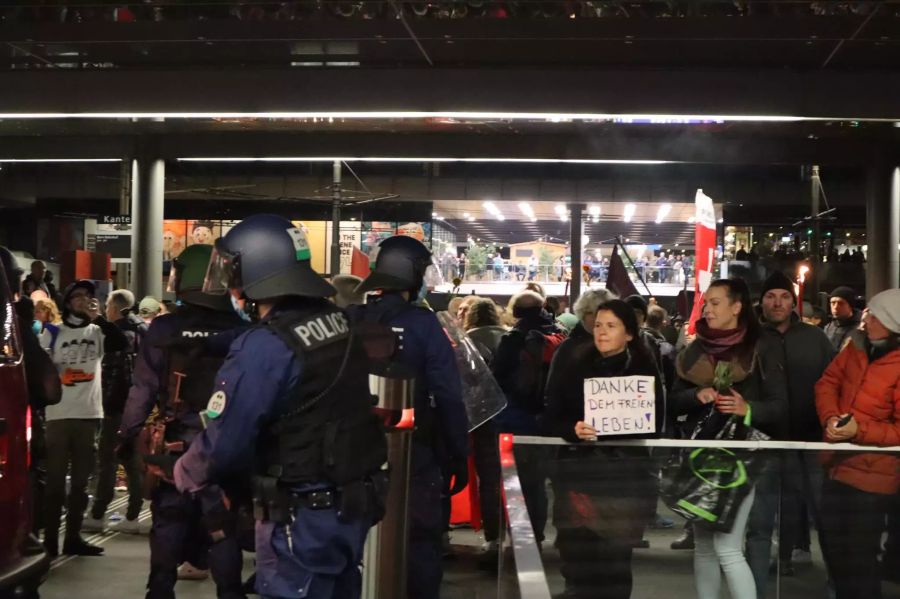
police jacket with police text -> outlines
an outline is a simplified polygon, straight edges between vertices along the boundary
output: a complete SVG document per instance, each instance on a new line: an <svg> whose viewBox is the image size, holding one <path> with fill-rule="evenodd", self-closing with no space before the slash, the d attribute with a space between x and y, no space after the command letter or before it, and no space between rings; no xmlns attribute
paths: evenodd
<svg viewBox="0 0 900 599"><path fill-rule="evenodd" d="M185 401L176 414L172 413L174 398L169 397L172 379L170 353L194 351L191 367L187 369L186 376L201 376L200 370L207 367L202 342L221 332L228 332L242 325L243 321L234 313L217 312L206 308L186 304L175 314L162 315L153 320L141 343L133 374L133 382L125 407L119 435L125 438L132 438L136 436L155 407L164 401L168 415L177 417L178 424L167 428L167 439L189 441L202 429L199 412L208 400L214 370L209 376L210 381L202 392L202 396L193 400L204 404L191 406L186 391L182 393Z"/></svg>
<svg viewBox="0 0 900 599"><path fill-rule="evenodd" d="M364 440L346 431L330 429L327 422L321 426L310 426L327 420L340 411L351 421L372 416L367 380L368 368L359 356L349 353L347 365L342 369L344 351L312 355L325 349L347 349L347 320L343 313L325 300L290 298L279 302L256 327L251 328L232 343L228 356L218 374L207 410L212 416L208 425L178 462L175 469L175 483L181 491L196 491L210 484L253 473L271 475L288 485L303 485L312 482L307 476L315 468L301 461L309 459L325 435L343 436L344 440L358 443L355 458L383 450L384 437L373 436L377 448L366 447ZM341 484L328 478L330 472L318 472L322 484ZM285 328L293 330L294 340L286 343ZM278 321L292 325L284 328L277 326ZM297 458L298 464L288 464L289 458Z"/></svg>

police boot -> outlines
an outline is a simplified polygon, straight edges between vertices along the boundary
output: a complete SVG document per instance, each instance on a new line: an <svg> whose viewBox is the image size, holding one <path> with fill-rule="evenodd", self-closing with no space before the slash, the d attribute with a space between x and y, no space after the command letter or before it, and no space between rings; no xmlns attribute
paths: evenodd
<svg viewBox="0 0 900 599"><path fill-rule="evenodd" d="M67 555L88 556L101 556L104 552L104 548L88 543L79 536L76 537L66 538L63 547L63 553Z"/></svg>

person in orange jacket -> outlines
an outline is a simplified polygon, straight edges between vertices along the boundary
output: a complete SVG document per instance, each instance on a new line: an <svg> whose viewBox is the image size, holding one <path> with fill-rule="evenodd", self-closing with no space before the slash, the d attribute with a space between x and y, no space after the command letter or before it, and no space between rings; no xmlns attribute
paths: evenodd
<svg viewBox="0 0 900 599"><path fill-rule="evenodd" d="M831 443L850 442L862 445L885 446L900 446L900 289L890 289L873 297L863 318L862 329L852 333L850 340L826 370L816 386L816 405L826 441ZM821 508L825 555L836 587L837 599L865 598L880 599L881 589L878 559L881 538L891 497L900 489L900 459L893 453L860 453L835 452L825 456L826 475Z"/></svg>

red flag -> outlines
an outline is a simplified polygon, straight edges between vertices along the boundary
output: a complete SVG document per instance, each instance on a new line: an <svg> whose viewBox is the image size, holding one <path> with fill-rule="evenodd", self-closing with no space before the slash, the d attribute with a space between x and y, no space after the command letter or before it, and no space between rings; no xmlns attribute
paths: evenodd
<svg viewBox="0 0 900 599"><path fill-rule="evenodd" d="M370 274L370 270L369 257L359 249L353 248L351 260L351 274L364 279Z"/></svg>
<svg viewBox="0 0 900 599"><path fill-rule="evenodd" d="M610 258L610 262L606 284L606 288L612 291L622 298L632 295L639 295L638 292L628 274L623 261L621 257L618 253L618 245L616 245Z"/></svg>
<svg viewBox="0 0 900 599"><path fill-rule="evenodd" d="M694 263L695 285L694 303L688 323L688 333L694 335L696 322L702 317L703 295L713 280L712 271L716 240L716 217L712 199L703 193L702 189L698 189L695 198L696 215L695 220L695 258Z"/></svg>

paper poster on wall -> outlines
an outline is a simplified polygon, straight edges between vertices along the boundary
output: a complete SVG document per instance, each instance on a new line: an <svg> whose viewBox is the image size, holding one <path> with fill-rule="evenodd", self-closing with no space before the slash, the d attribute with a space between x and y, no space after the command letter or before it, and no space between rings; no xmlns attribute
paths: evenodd
<svg viewBox="0 0 900 599"><path fill-rule="evenodd" d="M188 220L186 228L187 235L186 242L186 246L197 245L213 245L214 241L221 236L221 225L220 221L201 220Z"/></svg>
<svg viewBox="0 0 900 599"><path fill-rule="evenodd" d="M653 376L628 376L622 377L588 378L584 380L584 421L598 431L598 437L614 435L642 435L656 432L656 415L655 384Z"/></svg>
<svg viewBox="0 0 900 599"><path fill-rule="evenodd" d="M339 240L340 254L340 274L351 274L352 270L352 260L354 248L359 249L362 237L362 226L360 222L356 221L342 221L340 224L340 236ZM326 258L325 262L327 271L330 265L330 261L332 238L332 232L330 226L326 226ZM325 223L327 225L331 223Z"/></svg>
<svg viewBox="0 0 900 599"><path fill-rule="evenodd" d="M394 235L396 230L396 222L375 221L370 222L363 222L361 228L361 233L360 250L368 256L372 263L376 255L376 249L381 241Z"/></svg>
<svg viewBox="0 0 900 599"><path fill-rule="evenodd" d="M163 262L169 262L178 256L183 251L186 246L187 228L187 221L183 220L164 220L163 227Z"/></svg>

